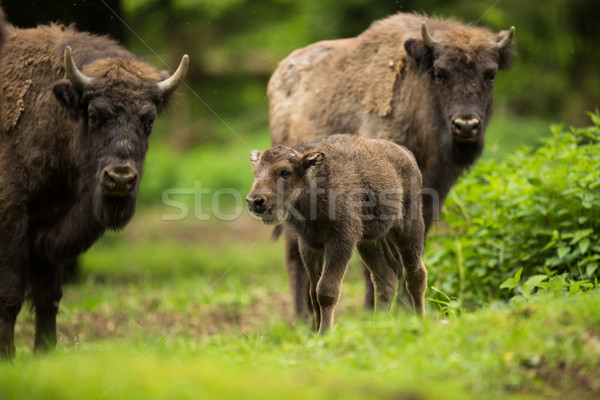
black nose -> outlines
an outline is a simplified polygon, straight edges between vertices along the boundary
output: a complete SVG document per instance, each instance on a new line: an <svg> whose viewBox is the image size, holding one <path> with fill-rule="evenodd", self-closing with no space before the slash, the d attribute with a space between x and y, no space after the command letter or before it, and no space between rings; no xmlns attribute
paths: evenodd
<svg viewBox="0 0 600 400"><path fill-rule="evenodd" d="M123 164L112 164L104 168L101 175L101 184L104 194L111 196L126 196L135 190L138 179L138 172L131 164L127 163Z"/></svg>
<svg viewBox="0 0 600 400"><path fill-rule="evenodd" d="M249 211L253 212L257 214L263 214L266 210L265 203L265 199L262 197L247 197L246 200L248 207Z"/></svg>
<svg viewBox="0 0 600 400"><path fill-rule="evenodd" d="M460 138L468 139L476 136L480 133L481 123L480 119L474 118L457 118L452 121L451 125L453 132Z"/></svg>

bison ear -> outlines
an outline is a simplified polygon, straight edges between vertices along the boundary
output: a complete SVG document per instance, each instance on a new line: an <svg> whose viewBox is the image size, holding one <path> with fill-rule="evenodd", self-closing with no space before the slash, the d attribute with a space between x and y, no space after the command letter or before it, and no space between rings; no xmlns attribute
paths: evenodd
<svg viewBox="0 0 600 400"><path fill-rule="evenodd" d="M303 169L306 171L310 169L318 166L322 164L325 158L325 154L321 152L312 152L303 155L301 161Z"/></svg>
<svg viewBox="0 0 600 400"><path fill-rule="evenodd" d="M253 164L257 162L262 154L263 153L257 150L252 150L249 155L251 163Z"/></svg>
<svg viewBox="0 0 600 400"><path fill-rule="evenodd" d="M433 66L433 57L432 50L428 48L422 40L418 39L408 39L404 44L405 49L408 55L414 59L417 64L419 72L424 73L431 69Z"/></svg>
<svg viewBox="0 0 600 400"><path fill-rule="evenodd" d="M505 70L509 69L515 56L516 48L516 44L514 40L514 36L515 30L512 26L511 29L502 31L498 33L497 40L499 44L499 54L498 69Z"/></svg>
<svg viewBox="0 0 600 400"><path fill-rule="evenodd" d="M80 94L68 80L65 79L58 82L53 86L52 90L57 100L64 106L69 110L69 113L73 119L77 120L80 103Z"/></svg>

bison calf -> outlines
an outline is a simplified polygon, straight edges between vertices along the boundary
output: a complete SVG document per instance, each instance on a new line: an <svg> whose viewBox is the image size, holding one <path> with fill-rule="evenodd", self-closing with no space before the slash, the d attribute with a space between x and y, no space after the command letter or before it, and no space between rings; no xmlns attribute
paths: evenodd
<svg viewBox="0 0 600 400"><path fill-rule="evenodd" d="M313 305L318 332L322 334L333 327L334 310L339 298L342 281L355 246L371 273L371 278L375 288L376 310L389 310L397 288L399 274L403 276L415 310L423 314L427 273L422 261L425 230L421 207L421 175L413 155L404 148L388 141L363 138L350 135L334 135L321 141L292 147L276 146L262 153L255 150L250 153L255 179L251 190L246 199L249 209L265 223L283 223L297 235L301 256L309 276L311 301Z"/></svg>

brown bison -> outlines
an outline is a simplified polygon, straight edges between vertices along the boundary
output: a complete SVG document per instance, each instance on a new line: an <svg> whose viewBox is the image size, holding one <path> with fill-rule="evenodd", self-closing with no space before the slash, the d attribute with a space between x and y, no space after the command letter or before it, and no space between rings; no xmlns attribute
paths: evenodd
<svg viewBox="0 0 600 400"><path fill-rule="evenodd" d="M510 67L514 52L514 27L500 33L450 20L431 18L418 14L400 13L371 24L370 28L355 38L319 42L293 52L279 64L268 85L268 95L270 102L270 131L273 145L284 144L290 146L325 137L334 133L349 132L362 136L386 139L407 147L415 156L423 177L423 209L426 231L437 216L445 198L458 177L481 155L484 142L484 134L492 109L493 88L496 71ZM307 277L302 265L296 239L288 232L286 236L286 262L290 277L296 316L306 314ZM372 292L367 291L366 304L372 306Z"/></svg>
<svg viewBox="0 0 600 400"><path fill-rule="evenodd" d="M27 292L35 312L35 351L41 351L56 345L56 314L62 294L62 266L90 247L106 229L122 229L134 214L137 193L150 133L157 113L164 109L188 68L188 56L184 56L176 72L171 76L165 72L161 73L111 40L57 25L28 29L7 28L7 38L1 54L1 91L4 101L2 109L3 128L0 137L0 357L14 358L14 331L15 321Z"/></svg>
<svg viewBox="0 0 600 400"><path fill-rule="evenodd" d="M425 230L421 207L421 174L414 158L405 148L385 140L363 138L350 135L333 135L321 141L292 147L276 146L262 153L255 150L250 153L255 178L251 191L246 198L249 209L267 223L282 223L297 236L301 256L308 272L311 298L318 332L322 334L333 328L334 310L340 295L342 281L355 246L368 268L375 288L376 309L388 310L395 295L399 276L404 277L413 307L420 313L424 313L424 294L427 282L427 273L421 259L423 251Z"/></svg>

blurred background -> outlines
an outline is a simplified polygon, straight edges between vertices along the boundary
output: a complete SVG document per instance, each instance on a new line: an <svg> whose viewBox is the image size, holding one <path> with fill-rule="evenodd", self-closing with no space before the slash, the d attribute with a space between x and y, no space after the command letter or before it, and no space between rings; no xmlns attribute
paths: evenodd
<svg viewBox="0 0 600 400"><path fill-rule="evenodd" d="M178 89L173 107L155 125L142 183L138 210L152 210L153 219L189 220L197 226L199 214L214 215L215 206L225 209L235 205L239 207L227 215L234 216L246 212L241 200L251 185L252 175L247 156L250 149L269 147L267 81L279 62L293 50L317 41L354 36L367 29L372 22L397 12L414 11L446 17L453 17L498 31L515 26L518 55L510 71L503 71L496 80L494 115L487 131L484 158L501 157L523 145L536 146L541 136L549 135L551 122L579 125L589 122L585 112L600 107L600 23L600 3L588 0L547 0L543 3L514 0L475 1L471 0L399 0L393 1L367 0L75 0L37 1L3 0L2 5L10 22L19 27L29 27L48 22L73 23L80 29L108 35L121 42L134 53L146 59L160 69L175 69L183 53L189 54L191 62L184 86ZM184 189L185 194L170 194L169 199L183 202L180 207L166 205L163 198L165 190ZM211 191L201 199L189 195L191 189L200 187ZM239 192L241 197L214 194L221 188L231 188Z"/></svg>
<svg viewBox="0 0 600 400"><path fill-rule="evenodd" d="M348 0L93 0L30 1L28 5L18 0L2 0L9 22L24 27L52 21L76 24L79 29L108 34L119 40L135 53L144 57L159 68L174 68L184 52L190 54L191 64L186 80L189 88L178 91L179 102L168 118L168 138L165 129L159 129L157 136L175 150L183 151L201 144L224 143L254 135L265 135L267 116L266 84L277 63L295 49L320 40L354 36L366 29L373 21L401 11L415 11L447 17L454 17L499 31L514 25L517 33L518 55L512 70L498 76L495 93L497 117L526 121L524 126L507 126L509 139L494 138L501 142L527 141L527 129L534 119L573 123L588 122L584 112L600 106L600 54L598 50L600 4L589 0L548 0L542 3L516 0L486 1L458 0L398 0L394 1Z"/></svg>

